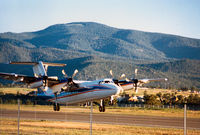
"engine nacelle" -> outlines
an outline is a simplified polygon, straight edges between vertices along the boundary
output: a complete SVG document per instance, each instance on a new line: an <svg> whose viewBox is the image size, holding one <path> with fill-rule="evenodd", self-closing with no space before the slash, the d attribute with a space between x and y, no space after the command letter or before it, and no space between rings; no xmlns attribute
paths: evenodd
<svg viewBox="0 0 200 135"><path fill-rule="evenodd" d="M42 86L43 86L43 80L38 80L40 81L36 81L29 84L29 87L32 88L38 88Z"/></svg>

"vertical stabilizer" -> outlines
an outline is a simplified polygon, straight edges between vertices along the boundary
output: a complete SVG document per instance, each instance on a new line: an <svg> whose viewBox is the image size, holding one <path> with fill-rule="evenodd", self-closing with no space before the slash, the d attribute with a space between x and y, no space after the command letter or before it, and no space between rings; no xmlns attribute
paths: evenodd
<svg viewBox="0 0 200 135"><path fill-rule="evenodd" d="M39 61L38 63L33 66L33 70L34 74L35 77L46 76L47 76L47 71L48 65L44 65L42 61Z"/></svg>

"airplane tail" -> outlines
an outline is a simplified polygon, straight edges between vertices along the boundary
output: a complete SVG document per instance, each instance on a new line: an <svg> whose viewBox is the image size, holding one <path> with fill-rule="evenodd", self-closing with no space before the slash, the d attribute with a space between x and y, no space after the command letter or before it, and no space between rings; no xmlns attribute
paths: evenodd
<svg viewBox="0 0 200 135"><path fill-rule="evenodd" d="M66 64L52 63L44 62L40 61L38 62L12 62L9 64L18 64L29 65L33 65L33 68L34 76L37 77L47 76L47 72L48 66L57 66L61 67L62 66L66 66Z"/></svg>

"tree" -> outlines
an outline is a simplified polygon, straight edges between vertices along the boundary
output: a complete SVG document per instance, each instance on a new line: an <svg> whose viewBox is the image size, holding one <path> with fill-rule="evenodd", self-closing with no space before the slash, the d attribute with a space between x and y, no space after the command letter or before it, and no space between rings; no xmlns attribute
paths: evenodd
<svg viewBox="0 0 200 135"><path fill-rule="evenodd" d="M145 89L144 94L145 97L147 95L147 91Z"/></svg>
<svg viewBox="0 0 200 135"><path fill-rule="evenodd" d="M191 88L192 91L197 91L198 90L197 87L193 86Z"/></svg>
<svg viewBox="0 0 200 135"><path fill-rule="evenodd" d="M149 95L145 95L144 98L145 104L152 105L160 105L161 104L160 100L158 100L156 95L151 95L153 94Z"/></svg>
<svg viewBox="0 0 200 135"><path fill-rule="evenodd" d="M179 95L177 96L178 100L175 102L178 104L184 104L185 103L185 99L183 95Z"/></svg>
<svg viewBox="0 0 200 135"><path fill-rule="evenodd" d="M160 102L162 102L162 93L160 92L155 95L160 99Z"/></svg>
<svg viewBox="0 0 200 135"><path fill-rule="evenodd" d="M196 105L200 105L200 96L199 98L198 94L192 95L194 94L190 94L188 98L187 99L187 103L189 104Z"/></svg>

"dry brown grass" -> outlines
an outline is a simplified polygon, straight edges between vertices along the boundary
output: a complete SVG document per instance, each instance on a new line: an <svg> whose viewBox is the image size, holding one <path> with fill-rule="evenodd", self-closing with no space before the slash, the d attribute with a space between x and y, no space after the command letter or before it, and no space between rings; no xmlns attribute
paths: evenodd
<svg viewBox="0 0 200 135"><path fill-rule="evenodd" d="M70 122L50 121L35 121L21 120L20 125L20 134L45 134L52 135L56 134L79 135L88 135L90 132L90 127L89 123ZM118 125L98 124L93 124L93 134L96 135L125 135L123 134L129 135L133 135L131 134L138 135L182 135L183 133L183 129L164 128L148 127L130 126L122 125ZM17 121L13 119L1 119L0 133L4 135L11 134L17 134ZM200 134L200 130L188 130L188 135L198 135Z"/></svg>
<svg viewBox="0 0 200 135"><path fill-rule="evenodd" d="M6 94L17 94L17 92L21 93L22 94L26 94L30 92L35 90L36 89L23 88L19 88L15 87L17 88L0 88L0 92L2 92Z"/></svg>

